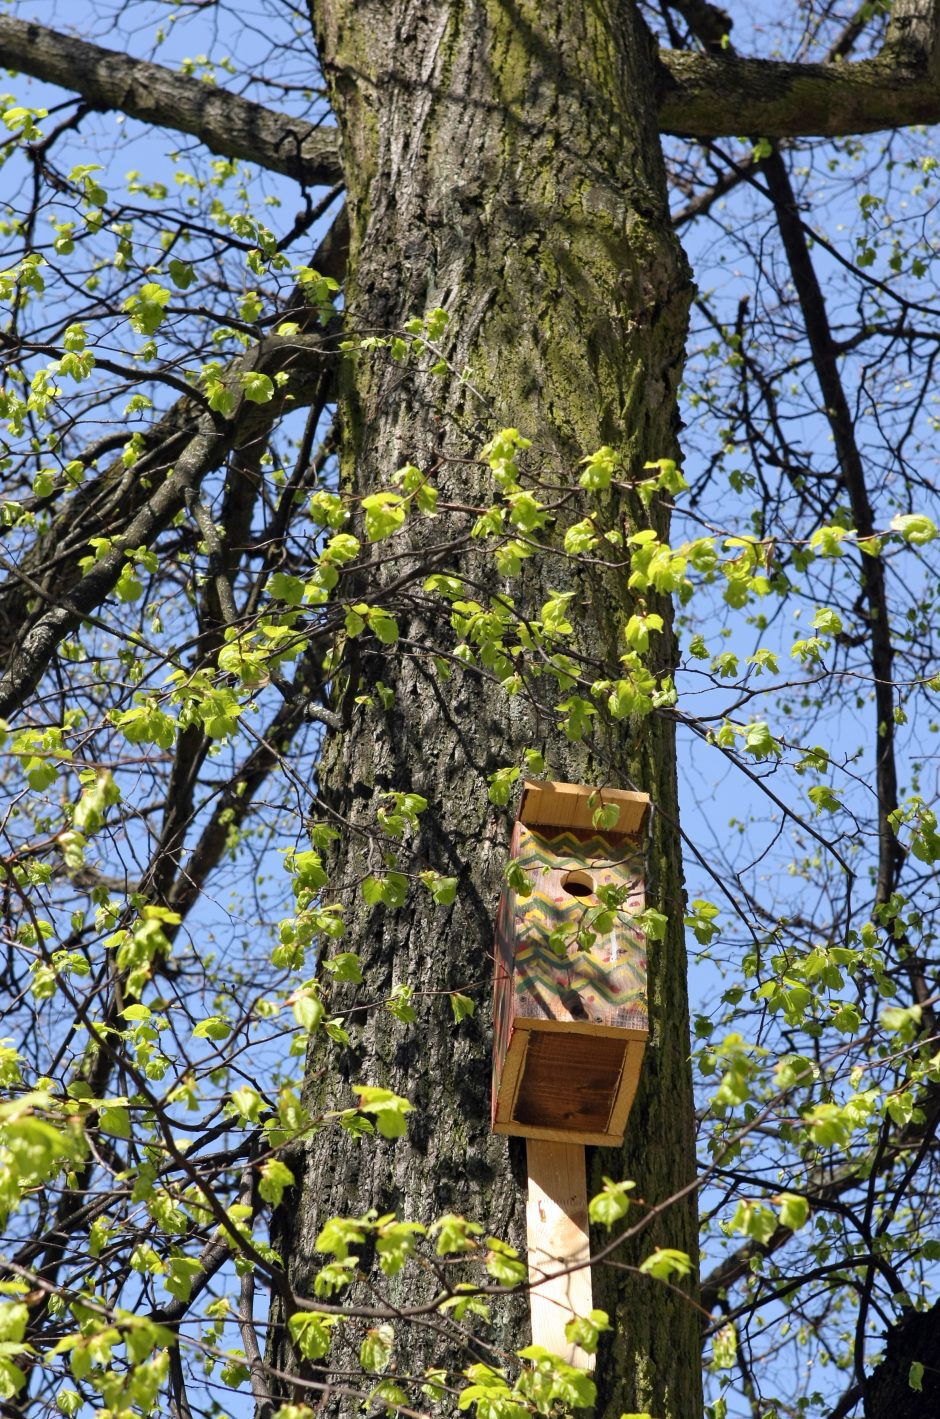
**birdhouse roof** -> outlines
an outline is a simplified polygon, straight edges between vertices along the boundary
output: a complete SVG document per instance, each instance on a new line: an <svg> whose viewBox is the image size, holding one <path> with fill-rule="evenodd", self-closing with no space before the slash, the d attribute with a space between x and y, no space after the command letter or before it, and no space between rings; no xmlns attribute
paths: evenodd
<svg viewBox="0 0 940 1419"><path fill-rule="evenodd" d="M599 832L603 836L636 836L644 829L651 801L647 794L611 788L603 788L553 781L525 781L518 820L530 828L552 828ZM598 807L615 805L621 810L617 823L610 829L594 829L593 816Z"/></svg>

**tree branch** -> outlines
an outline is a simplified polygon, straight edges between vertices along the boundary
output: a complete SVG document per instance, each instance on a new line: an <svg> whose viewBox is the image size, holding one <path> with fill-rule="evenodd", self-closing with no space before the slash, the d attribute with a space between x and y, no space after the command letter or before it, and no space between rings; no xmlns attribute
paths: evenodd
<svg viewBox="0 0 940 1419"><path fill-rule="evenodd" d="M940 121L940 83L937 76L935 0L908 0L896 8L887 40L878 58L851 63L794 63L747 58L714 49L705 54L667 50L661 52L660 128L681 137L718 138L747 132L772 137L831 136ZM0 64L75 92L96 108L119 110L132 117L194 136L214 152L250 161L309 185L331 185L343 180L336 131L318 127L174 71L62 34L37 23L4 16L0 18Z"/></svg>
<svg viewBox="0 0 940 1419"><path fill-rule="evenodd" d="M95 108L120 111L141 121L192 135L215 153L256 163L307 185L333 185L342 180L336 129L315 126L190 77L60 33L35 22L1 16L0 21L0 65L73 91Z"/></svg>
<svg viewBox="0 0 940 1419"><path fill-rule="evenodd" d="M661 130L678 136L713 138L749 133L766 137L830 136L869 132L940 121L940 86L926 67L881 57L849 64L807 64L663 50L660 56L665 77L659 107Z"/></svg>
<svg viewBox="0 0 940 1419"><path fill-rule="evenodd" d="M741 57L729 51L698 53L665 50L660 53L663 77L659 109L661 130L680 136L704 138L750 134L769 137L838 136L940 121L940 69L937 40L938 0L898 0L884 46L875 58L849 63L794 63Z"/></svg>
<svg viewBox="0 0 940 1419"><path fill-rule="evenodd" d="M320 337L301 334L288 337L271 337L231 365L227 375L235 382L238 373L257 369L270 377L284 372L289 378L271 401L260 406L242 397L230 420L216 420L204 410L191 420L185 444L175 456L172 470L113 538L111 548L81 577L74 562L49 593L49 604L40 608L32 624L15 639L10 659L0 682L0 715L14 715L36 687L58 645L112 592L125 565L125 549L149 545L169 524L208 472L217 467L235 446L252 442L279 417L288 401L295 408L306 406L314 396L322 375L322 363L315 357L323 350ZM193 408L193 400L179 402Z"/></svg>

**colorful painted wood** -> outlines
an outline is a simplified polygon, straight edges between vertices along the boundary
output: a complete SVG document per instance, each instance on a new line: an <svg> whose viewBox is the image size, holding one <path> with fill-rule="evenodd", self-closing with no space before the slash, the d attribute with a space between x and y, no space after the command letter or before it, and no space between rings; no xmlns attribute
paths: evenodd
<svg viewBox="0 0 940 1419"><path fill-rule="evenodd" d="M522 896L509 887L502 893L497 920L494 1001L493 1127L495 1131L539 1139L599 1145L619 1145L634 1096L648 1030L645 935L630 921L645 907L643 832L649 807L648 795L557 783L526 783L510 850L532 883L532 895ZM612 929L583 950L574 937L589 911L599 906L595 889L603 884L629 889ZM591 825L598 802L620 808L617 824L601 833Z"/></svg>

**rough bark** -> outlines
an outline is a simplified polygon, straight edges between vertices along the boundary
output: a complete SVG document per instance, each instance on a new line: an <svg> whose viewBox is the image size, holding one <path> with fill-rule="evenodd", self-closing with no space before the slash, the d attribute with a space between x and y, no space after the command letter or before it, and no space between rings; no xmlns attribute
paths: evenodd
<svg viewBox="0 0 940 1419"><path fill-rule="evenodd" d="M93 108L116 109L141 121L192 135L216 153L257 163L309 186L332 185L341 180L335 132L270 109L197 79L49 29L37 23L0 15L0 65L76 92Z"/></svg>
<svg viewBox="0 0 940 1419"><path fill-rule="evenodd" d="M940 1368L936 1362L940 1345L940 1306L935 1305L926 1311L910 1313L889 1331L885 1356L864 1385L864 1412L866 1419L925 1419L940 1412ZM916 1369L912 1374L919 1389L911 1386L912 1366L923 1366L920 1378Z"/></svg>
<svg viewBox="0 0 940 1419"><path fill-rule="evenodd" d="M400 367L382 353L350 359L342 382L343 476L356 495L381 487L406 460L435 471L443 503L492 502L493 482L474 460L493 431L514 424L533 440L530 463L554 483L576 487L577 459L605 442L619 447L633 476L647 459L675 453L677 386L690 292L687 270L670 228L653 101L655 51L634 7L602 2L587 10L566 0L482 4L325 0L314 8L321 56L343 138L351 230L347 302L352 330L388 330L438 304L450 312L447 358L470 382ZM407 1095L416 1107L406 1141L360 1143L325 1129L309 1145L299 1200L281 1219L280 1245L296 1292L310 1297L317 1231L327 1218L377 1208L427 1223L448 1210L474 1218L524 1251L525 1145L493 1135L489 1127L491 946L510 818L487 803L487 773L516 761L526 743L544 749L550 777L648 787L658 806L650 858L650 899L670 913L669 939L651 953L650 996L653 1036L624 1152L595 1156L591 1172L633 1177L647 1203L663 1202L694 1176L692 1111L672 734L665 720L632 737L621 729L588 751L557 734L550 688L544 706L506 698L483 677L458 673L444 686L413 648L447 635L419 602L396 605L402 634L397 660L362 649L346 662L348 728L326 744L320 781L323 802L353 825L336 868L347 892L348 941L362 957L365 984L333 991L331 1005L355 1031L354 1049L316 1048L308 1065L308 1101L318 1112L352 1103L349 1082L380 1084ZM664 1419L701 1413L698 1319L689 1299L625 1270L598 1272L596 1289L617 1327L598 1367L600 1412L648 1411ZM419 848L423 861L460 879L457 903L444 911L413 891L401 911L364 907L354 884L376 865L369 838L378 793L412 788L429 799ZM497 1309L494 1327L461 1358L435 1329L409 1326L398 1355L398 1380L431 1364L465 1364L482 1354L499 1363L528 1339L524 1300ZM626 592L621 576L577 582L581 650L616 670ZM659 1243L696 1252L695 1207L688 1198L665 1212L627 1263ZM537 615L548 586L564 590L565 568L532 561L524 578L502 586L521 610ZM380 1001L401 981L422 992L417 1023L405 1027L366 1003ZM357 1369L358 1333L334 1342L333 1375L340 1385ZM422 1303L428 1284L408 1271L391 1290L396 1307ZM446 992L458 989L477 998L477 1015L454 1030ZM380 678L397 696L389 712L351 703ZM425 556L428 533L416 525L409 550L415 563ZM401 574L375 559L368 584ZM281 1337L272 1356L285 1369L294 1363ZM462 572L486 577L481 559L463 558ZM324 1399L323 1413L343 1413L343 1399Z"/></svg>

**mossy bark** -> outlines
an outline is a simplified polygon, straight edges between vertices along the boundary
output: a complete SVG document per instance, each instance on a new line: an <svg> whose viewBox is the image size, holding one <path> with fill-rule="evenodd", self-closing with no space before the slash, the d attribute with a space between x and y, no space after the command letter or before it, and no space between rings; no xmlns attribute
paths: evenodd
<svg viewBox="0 0 940 1419"><path fill-rule="evenodd" d="M578 460L604 443L621 450L629 475L640 475L645 460L675 455L676 399L690 293L687 269L669 224L654 101L655 54L636 7L618 0L491 0L470 6L454 0L320 0L313 17L343 139L351 229L347 307L350 332L384 333L438 305L450 313L445 353L456 376L431 375L419 360L402 367L381 351L349 357L342 378L343 478L357 496L383 486L405 461L433 471L443 504L489 503L495 491L479 450L498 428L516 425L532 442L527 464L558 487L577 486ZM646 787L657 804L651 847L649 898L670 916L669 938L650 953L652 1039L623 1157L604 1152L589 1160L594 1182L602 1172L636 1179L638 1196L655 1205L686 1186L695 1171L674 751L669 720L652 719L637 733L602 728L589 747L559 735L550 685L510 700L489 678L468 671L441 682L422 646L446 643L447 627L426 599L411 593L395 603L402 635L395 653L360 638L347 658L346 730L326 743L320 778L321 798L348 823L336 867L346 891L348 945L362 956L365 984L333 992L330 1008L346 1015L355 1048L315 1047L308 1065L308 1100L317 1111L350 1105L352 1081L390 1086L415 1104L406 1140L358 1142L324 1129L309 1144L299 1204L280 1223L293 1287L310 1295L315 1236L327 1217L376 1209L427 1223L447 1211L463 1214L525 1251L525 1146L489 1131L491 948L511 816L488 803L487 776L531 746L544 750L549 777ZM699 1319L689 1299L627 1271L598 1268L595 1289L617 1323L598 1360L599 1413L648 1410L659 1419L691 1419L701 1413ZM411 789L429 799L418 846L420 860L460 879L457 902L445 910L415 889L399 911L365 907L354 884L377 864L370 835L378 793ZM503 591L534 617L550 589L576 591L577 644L601 669L616 675L626 603L625 576L569 571L562 560L532 559ZM505 1301L461 1356L433 1322L397 1326L397 1378L482 1357L501 1363L528 1340L526 1300ZM412 527L405 558L386 563L380 543L362 591L421 568L447 517ZM636 1255L660 1242L696 1253L695 1201L688 1197L665 1212ZM400 982L418 991L418 1021L406 1026L374 1008ZM331 1356L335 1381L354 1383L360 1333L351 1325ZM428 1275L408 1270L392 1286L397 1306L419 1305L433 1288ZM473 994L477 1014L454 1029L447 993ZM388 711L355 703L380 680L396 697ZM461 555L463 574L492 577L479 553ZM323 1403L330 1413L354 1412L355 1402L335 1395ZM643 515L610 501L614 522ZM276 1340L273 1357L289 1369L289 1350Z"/></svg>

